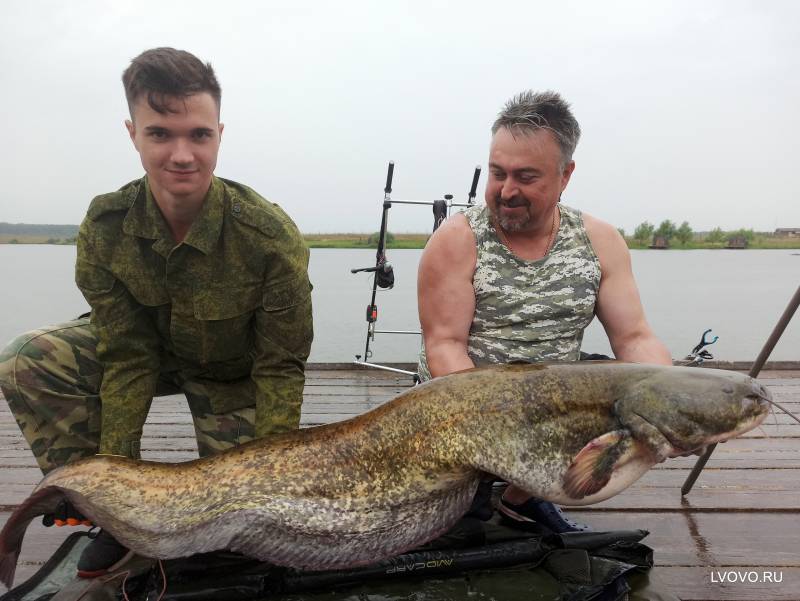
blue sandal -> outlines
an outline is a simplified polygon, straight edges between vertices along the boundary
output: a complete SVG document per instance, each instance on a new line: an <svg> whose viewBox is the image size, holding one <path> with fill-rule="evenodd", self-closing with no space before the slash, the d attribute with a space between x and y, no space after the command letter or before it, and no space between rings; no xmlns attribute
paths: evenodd
<svg viewBox="0 0 800 601"><path fill-rule="evenodd" d="M524 528L535 523L545 527L556 533L591 531L590 527L572 520L565 515L558 506L546 501L533 497L520 504L513 504L501 497L498 509L503 518L517 526Z"/></svg>

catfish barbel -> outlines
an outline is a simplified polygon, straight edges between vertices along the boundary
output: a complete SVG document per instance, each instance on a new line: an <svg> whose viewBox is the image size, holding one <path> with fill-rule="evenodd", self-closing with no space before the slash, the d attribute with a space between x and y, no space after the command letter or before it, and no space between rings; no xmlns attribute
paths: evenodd
<svg viewBox="0 0 800 601"><path fill-rule="evenodd" d="M65 465L49 473L10 517L0 534L0 581L10 587L26 527L35 516L53 512L64 497L121 543L144 557L166 559L225 549L275 564L313 570L338 569L371 563L407 551L446 532L467 511L480 480L489 474L501 478L533 495L559 504L584 505L604 500L622 491L657 463L742 434L760 424L767 415L771 394L752 378L730 371L603 362L497 365L444 376L408 390L386 404L347 421L285 433L252 442L214 456L183 463L140 461L114 456L97 456Z"/></svg>

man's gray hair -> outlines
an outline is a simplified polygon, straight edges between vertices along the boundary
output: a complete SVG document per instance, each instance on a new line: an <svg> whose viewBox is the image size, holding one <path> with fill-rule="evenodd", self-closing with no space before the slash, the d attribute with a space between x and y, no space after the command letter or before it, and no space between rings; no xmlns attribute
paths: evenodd
<svg viewBox="0 0 800 601"><path fill-rule="evenodd" d="M492 127L492 135L496 134L499 129L506 128L514 135L518 133L530 133L543 129L551 130L561 149L563 167L570 162L580 136L580 126L570 110L570 105L557 93L553 91L536 92L528 90L518 94L509 100L499 114Z"/></svg>

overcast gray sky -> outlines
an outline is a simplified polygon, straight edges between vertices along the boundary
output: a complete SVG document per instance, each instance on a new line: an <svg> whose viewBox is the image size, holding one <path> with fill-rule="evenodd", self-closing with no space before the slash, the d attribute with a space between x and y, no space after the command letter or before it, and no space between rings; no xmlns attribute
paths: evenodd
<svg viewBox="0 0 800 601"><path fill-rule="evenodd" d="M127 114L119 75L133 57L146 48L167 45L190 51L213 64L223 88L222 119L226 124L217 174L245 183L285 208L304 232L377 231L387 161L395 160L394 199L431 199L450 193L465 201L475 164L484 166L479 196L482 200L490 124L506 99L524 89L555 89L571 102L584 134L575 155L577 167L563 201L630 231L641 221L688 220L694 229L800 227L797 171L800 98L799 1L695 1L509 2L420 2L190 1L57 2L4 0L0 6L0 118L2 122L0 222L79 223L91 198L139 177L143 171L122 124ZM426 210L397 206L390 217L391 231L426 231L433 221Z"/></svg>

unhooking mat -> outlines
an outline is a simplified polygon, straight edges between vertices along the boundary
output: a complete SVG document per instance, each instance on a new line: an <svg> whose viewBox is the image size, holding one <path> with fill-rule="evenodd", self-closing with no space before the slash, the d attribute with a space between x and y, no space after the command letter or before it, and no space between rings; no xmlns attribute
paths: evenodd
<svg viewBox="0 0 800 601"><path fill-rule="evenodd" d="M89 540L86 532L72 534L33 577L0 597L0 601L187 601L247 601L266 598L282 601L450 601L475 601L486 599L517 601L608 601L642 599L674 601L676 597L657 591L647 584L646 572L653 566L652 550L639 542L648 534L643 530L549 534L522 531L503 526L496 517L487 522L464 517L450 533L415 551L368 566L348 570L309 572L275 566L222 551L160 562L136 556L112 574L88 580L75 577L77 560Z"/></svg>

